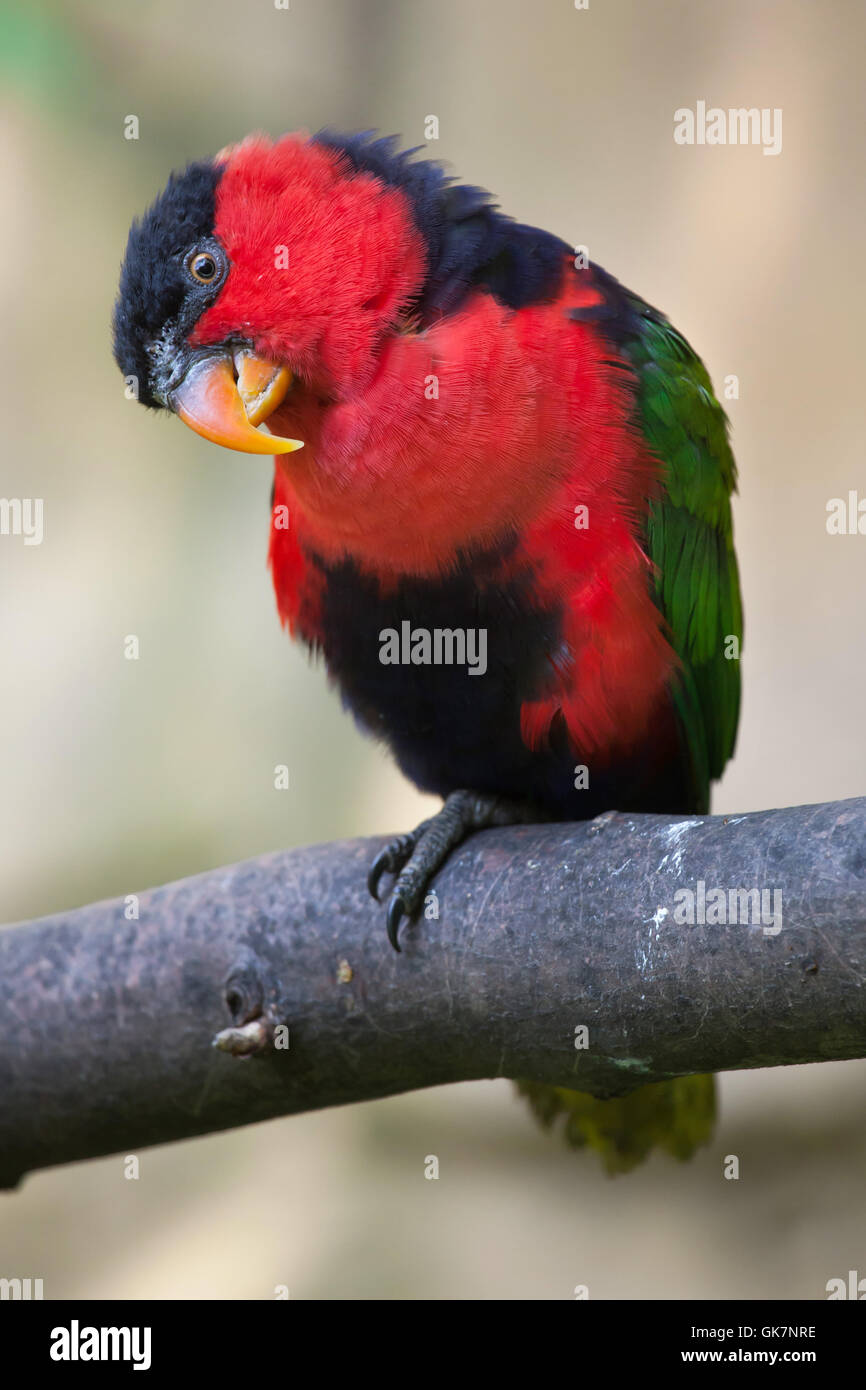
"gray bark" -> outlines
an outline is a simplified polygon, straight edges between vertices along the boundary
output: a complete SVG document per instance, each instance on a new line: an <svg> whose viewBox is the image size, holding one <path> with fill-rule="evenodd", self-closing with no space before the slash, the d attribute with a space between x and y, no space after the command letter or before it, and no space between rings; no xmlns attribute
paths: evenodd
<svg viewBox="0 0 866 1390"><path fill-rule="evenodd" d="M138 920L127 920L124 900L101 903L0 930L0 1186L11 1186L32 1169L160 1143L275 1117L450 1082L498 1076L546 1081L609 1096L673 1075L866 1056L866 798L838 803L690 820L616 814L597 822L498 829L473 836L438 875L428 917L402 929L399 957L386 944L383 909L366 896L365 873L378 843L358 840L274 854L141 893ZM674 894L690 888L699 913L699 881L725 892L756 887L780 895L781 917L747 925L679 922L688 904Z"/></svg>

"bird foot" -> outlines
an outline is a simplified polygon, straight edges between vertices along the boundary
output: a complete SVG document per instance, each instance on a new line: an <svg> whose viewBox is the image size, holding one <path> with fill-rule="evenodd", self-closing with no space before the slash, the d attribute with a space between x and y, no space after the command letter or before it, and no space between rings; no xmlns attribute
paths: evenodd
<svg viewBox="0 0 866 1390"><path fill-rule="evenodd" d="M423 822L412 831L394 838L377 855L369 871L368 886L371 895L378 901L379 882L385 873L395 875L386 910L387 938L399 953L398 930L403 917L412 918L423 903L430 881L452 851L471 833L482 828L539 821L546 818L535 806L491 795L461 789L448 795L441 811Z"/></svg>

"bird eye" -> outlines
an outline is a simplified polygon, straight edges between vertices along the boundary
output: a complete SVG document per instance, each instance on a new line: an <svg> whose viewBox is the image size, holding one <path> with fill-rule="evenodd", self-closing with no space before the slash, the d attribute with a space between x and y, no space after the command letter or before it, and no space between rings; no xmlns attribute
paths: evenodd
<svg viewBox="0 0 866 1390"><path fill-rule="evenodd" d="M208 252L194 252L187 258L186 266L192 277L200 283L209 284L216 278L219 272L219 267L214 256Z"/></svg>

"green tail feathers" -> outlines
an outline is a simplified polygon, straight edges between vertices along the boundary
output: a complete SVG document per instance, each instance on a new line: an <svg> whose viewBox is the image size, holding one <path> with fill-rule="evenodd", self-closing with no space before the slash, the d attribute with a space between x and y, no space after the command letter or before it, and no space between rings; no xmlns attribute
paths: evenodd
<svg viewBox="0 0 866 1390"><path fill-rule="evenodd" d="M710 1140L716 1115L715 1079L713 1075L693 1075L650 1084L620 1097L604 1100L585 1093L541 1083L521 1081L515 1083L521 1095L526 1097L539 1122L550 1128L561 1114L565 1117L564 1136L572 1147L587 1146L599 1153L603 1164L609 1174L626 1172L637 1166L655 1146L682 1160L692 1157L696 1149Z"/></svg>

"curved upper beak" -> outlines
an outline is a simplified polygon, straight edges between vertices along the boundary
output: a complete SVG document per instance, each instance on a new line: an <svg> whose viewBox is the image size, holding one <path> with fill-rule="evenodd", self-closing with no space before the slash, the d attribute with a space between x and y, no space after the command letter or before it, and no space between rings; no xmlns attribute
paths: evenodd
<svg viewBox="0 0 866 1390"><path fill-rule="evenodd" d="M303 447L303 442L261 432L256 427L270 416L282 402L292 382L292 374L288 369L259 357L247 348L195 358L179 385L168 396L168 405L188 426L201 436L225 447L245 452L274 455L293 451Z"/></svg>

